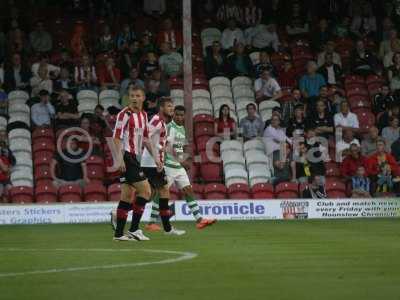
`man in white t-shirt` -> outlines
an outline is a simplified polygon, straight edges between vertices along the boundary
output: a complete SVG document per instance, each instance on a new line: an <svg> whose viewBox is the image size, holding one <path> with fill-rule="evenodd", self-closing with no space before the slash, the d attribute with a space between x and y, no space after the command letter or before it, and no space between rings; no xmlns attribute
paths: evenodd
<svg viewBox="0 0 400 300"><path fill-rule="evenodd" d="M255 30L254 35L251 42L253 47L259 49L271 48L275 51L279 50L280 43L275 24L261 25L263 24L256 26Z"/></svg>
<svg viewBox="0 0 400 300"><path fill-rule="evenodd" d="M242 30L236 26L236 22L233 18L228 21L228 28L225 29L222 34L220 42L223 49L226 50L232 50L232 48L236 45L234 44L240 43L244 44L245 42L244 35Z"/></svg>
<svg viewBox="0 0 400 300"><path fill-rule="evenodd" d="M341 127L343 131L347 129L351 130L353 134L358 132L359 127L359 123L357 115L351 112L350 111L348 102L344 101L340 103L340 112L335 114L334 117L334 122L335 128Z"/></svg>
<svg viewBox="0 0 400 300"><path fill-rule="evenodd" d="M354 138L353 132L349 129L345 129L342 133L343 133L343 139L341 136L336 142L336 161L338 162L342 162L345 156L347 155L351 145L355 144L360 147L360 143L359 143L358 139Z"/></svg>
<svg viewBox="0 0 400 300"><path fill-rule="evenodd" d="M281 87L280 87L278 83L271 75L271 70L267 68L263 68L261 72L260 78L259 78L254 82L254 86L256 94L256 98L257 102L260 102L264 100L275 100L279 99L282 95Z"/></svg>

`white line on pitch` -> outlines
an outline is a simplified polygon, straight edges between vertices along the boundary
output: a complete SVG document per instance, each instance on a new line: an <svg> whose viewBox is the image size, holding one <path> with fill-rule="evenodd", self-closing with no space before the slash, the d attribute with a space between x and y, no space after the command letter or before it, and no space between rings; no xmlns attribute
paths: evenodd
<svg viewBox="0 0 400 300"><path fill-rule="evenodd" d="M0 277L10 277L30 275L49 274L53 273L74 272L80 271L101 270L120 268L133 267L152 265L169 264L192 259L198 256L198 253L165 250L145 249L103 249L99 248L85 249L70 249L66 248L50 249L33 249L11 248L0 248L0 252L14 252L18 251L23 252L41 252L46 251L73 252L77 251L92 252L131 252L140 251L150 253L160 253L165 254L180 255L179 257L150 262L143 262L97 266L72 267L70 268L57 269L39 270L23 272L0 273Z"/></svg>

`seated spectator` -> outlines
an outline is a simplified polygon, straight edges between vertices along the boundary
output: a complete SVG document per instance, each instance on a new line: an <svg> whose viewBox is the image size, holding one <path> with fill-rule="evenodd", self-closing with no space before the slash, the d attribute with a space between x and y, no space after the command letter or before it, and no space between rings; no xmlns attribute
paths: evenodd
<svg viewBox="0 0 400 300"><path fill-rule="evenodd" d="M165 75L169 77L173 77L181 75L183 72L183 58L181 54L172 49L169 43L163 43L161 47L162 54L159 59L159 65L161 70Z"/></svg>
<svg viewBox="0 0 400 300"><path fill-rule="evenodd" d="M207 78L211 79L212 78L218 76L224 76L225 74L225 67L226 63L225 61L225 57L221 49L220 42L218 41L214 41L211 48L207 53L205 60L205 71L207 75Z"/></svg>
<svg viewBox="0 0 400 300"><path fill-rule="evenodd" d="M309 30L309 26L307 22L302 18L301 17L297 17L290 20L289 22L286 26L286 31L290 38L291 37L292 38L304 36L304 35L308 34Z"/></svg>
<svg viewBox="0 0 400 300"><path fill-rule="evenodd" d="M162 25L162 29L158 34L156 40L157 45L160 49L164 43L168 43L169 44L171 49L176 51L182 48L182 34L173 28L173 24L172 19L169 18L165 19Z"/></svg>
<svg viewBox="0 0 400 300"><path fill-rule="evenodd" d="M304 142L300 142L298 146L298 154L294 156L294 160L291 162L292 178L292 182L307 183L309 178L313 175L319 174L321 170L317 167L321 164L317 162L313 162L308 159L309 148L307 146Z"/></svg>
<svg viewBox="0 0 400 300"><path fill-rule="evenodd" d="M140 45L138 41L133 41L129 43L129 44L123 51L121 59L121 71L123 75L123 76L128 77L131 69L134 68L138 68L139 63L142 56L142 52L140 48Z"/></svg>
<svg viewBox="0 0 400 300"><path fill-rule="evenodd" d="M367 37L374 38L377 30L376 17L373 15L371 3L365 2L361 8L361 11L355 11L355 15L352 21L351 26L351 31L356 37L361 38L365 38Z"/></svg>
<svg viewBox="0 0 400 300"><path fill-rule="evenodd" d="M331 116L327 111L326 105L324 101L319 99L316 103L316 113L307 118L307 127L311 128L315 128L315 133L319 136L321 136L327 139L334 134L334 127L333 120Z"/></svg>
<svg viewBox="0 0 400 300"><path fill-rule="evenodd" d="M278 81L281 87L284 88L288 88L292 89L297 86L297 72L295 68L294 68L291 60L289 56L285 56L284 58L284 62L283 67L278 73Z"/></svg>
<svg viewBox="0 0 400 300"><path fill-rule="evenodd" d="M369 129L368 135L362 140L361 147L361 149L362 155L367 156L369 156L376 152L376 144L379 138L379 131L377 127L373 126Z"/></svg>
<svg viewBox="0 0 400 300"><path fill-rule="evenodd" d="M105 65L99 72L99 81L102 89L119 89L120 85L121 78L121 74L120 69L115 66L115 62L113 58L112 57L108 57L106 61Z"/></svg>
<svg viewBox="0 0 400 300"><path fill-rule="evenodd" d="M377 126L380 132L381 132L385 127L390 126L390 121L389 121L391 117L400 117L400 106L395 101L395 103L387 105L386 108L385 112L379 116L377 124Z"/></svg>
<svg viewBox="0 0 400 300"><path fill-rule="evenodd" d="M324 65L319 68L318 73L319 73L324 77L325 81L328 85L336 85L340 83L342 76L342 71L341 67L333 62L333 57L331 53L326 53L325 56L325 61Z"/></svg>
<svg viewBox="0 0 400 300"><path fill-rule="evenodd" d="M151 52L155 53L157 52L157 48L152 39L152 34L151 32L146 30L144 33L143 32L141 38L140 43L140 47L143 53L145 54Z"/></svg>
<svg viewBox="0 0 400 300"><path fill-rule="evenodd" d="M329 27L328 20L324 18L321 18L318 23L317 29L312 32L312 46L314 50L321 51L321 50L326 43L332 38L332 34L330 29Z"/></svg>
<svg viewBox="0 0 400 300"><path fill-rule="evenodd" d="M386 54L383 59L383 65L386 69L390 67L394 64L394 55L399 52L400 52L400 41L394 40L391 44L390 52L386 53Z"/></svg>
<svg viewBox="0 0 400 300"><path fill-rule="evenodd" d="M140 78L145 79L150 78L154 70L159 69L159 66L157 57L155 53L156 52L149 51L151 52L147 52L146 57L143 63L141 64L140 69Z"/></svg>
<svg viewBox="0 0 400 300"><path fill-rule="evenodd" d="M68 127L78 126L79 115L77 105L73 99L71 94L69 94L66 90L62 90L58 97L58 104L56 107L56 129Z"/></svg>
<svg viewBox="0 0 400 300"><path fill-rule="evenodd" d="M261 102L267 100L275 101L282 97L282 92L280 87L278 83L271 75L271 70L269 69L263 69L260 78L256 79L254 83L254 87L256 94L256 98L257 102Z"/></svg>
<svg viewBox="0 0 400 300"><path fill-rule="evenodd" d="M354 143L350 145L350 147L348 153L345 157L340 165L340 172L342 176L343 176L347 179L351 179L351 177L356 176L357 172L357 170L360 166L362 167L366 167L367 163L366 157L361 154L361 150L359 146L355 143Z"/></svg>
<svg viewBox="0 0 400 300"><path fill-rule="evenodd" d="M70 45L72 52L73 57L78 58L80 58L83 54L88 52L87 39L85 35L85 29L83 25L78 23L79 24L76 24L73 31L71 40Z"/></svg>
<svg viewBox="0 0 400 300"><path fill-rule="evenodd" d="M243 31L239 28L237 27L236 22L234 19L230 19L227 24L228 27L222 32L222 35L220 41L223 50L227 53L231 52L236 43L240 43L244 44L245 43Z"/></svg>
<svg viewBox="0 0 400 300"><path fill-rule="evenodd" d="M340 104L340 112L335 114L334 117L334 123L336 130L339 126L340 127L344 130L349 130L353 132L351 133L357 133L359 128L359 123L357 115L356 115L350 111L348 102L344 101Z"/></svg>
<svg viewBox="0 0 400 300"><path fill-rule="evenodd" d="M24 90L28 89L30 81L31 75L31 71L26 66L22 64L20 54L16 53L12 55L11 65L8 67L7 65L4 71L4 88L7 92L18 89L20 90Z"/></svg>
<svg viewBox="0 0 400 300"><path fill-rule="evenodd" d="M54 93L53 92L53 84L52 80L48 77L48 71L46 66L45 65L41 65L39 69L38 74L30 78L30 85L32 90L31 93L31 97L36 97L38 96L40 91L45 90L50 94Z"/></svg>
<svg viewBox="0 0 400 300"><path fill-rule="evenodd" d="M78 89L79 90L89 89L90 90L97 90L97 79L96 68L91 62L89 55L85 54L82 57L81 64L75 67L74 71L74 75L75 85Z"/></svg>
<svg viewBox="0 0 400 300"><path fill-rule="evenodd" d="M257 7L256 1L252 0L248 0L246 5L243 9L243 17L242 19L245 30L244 33L246 40L246 45L251 45L251 42L257 26L261 23L262 17L262 10L258 5Z"/></svg>
<svg viewBox="0 0 400 300"><path fill-rule="evenodd" d="M94 114L91 121L91 127L93 136L98 137L99 137L100 141L105 142L104 137L105 137L107 133L112 133L113 129L109 121L106 117L105 114L104 107L100 105L97 105L94 110Z"/></svg>
<svg viewBox="0 0 400 300"><path fill-rule="evenodd" d="M291 138L294 137L303 137L304 135L305 124L304 111L304 106L300 104L295 107L294 114L294 118L289 121L286 132L287 136Z"/></svg>
<svg viewBox="0 0 400 300"><path fill-rule="evenodd" d="M57 78L60 72L61 68L58 66L49 63L49 56L46 54L42 54L39 56L39 60L32 64L31 69L32 74L33 76L38 75L40 67L41 68L46 68L48 77L53 79Z"/></svg>
<svg viewBox="0 0 400 300"><path fill-rule="evenodd" d="M379 57L380 59L384 59L385 56L391 52L394 44L398 44L400 43L400 39L398 37L397 30L393 28L390 28L388 31L388 36L385 40L385 38L380 42L379 51ZM390 19L389 20L391 23Z"/></svg>
<svg viewBox="0 0 400 300"><path fill-rule="evenodd" d="M227 66L228 72L226 73L230 76L229 77L233 78L237 76L251 76L252 70L252 64L251 60L247 54L245 53L245 49L243 44L241 43L237 43L234 47L234 53L227 56Z"/></svg>
<svg viewBox="0 0 400 300"><path fill-rule="evenodd" d="M400 136L399 119L398 117L394 116L392 116L389 120L390 125L382 129L382 138L384 139L387 146L387 149L391 149L391 147L392 143L396 141Z"/></svg>
<svg viewBox="0 0 400 300"><path fill-rule="evenodd" d="M59 79L57 79L54 83L54 91L55 93L59 93L62 90L66 90L70 92L74 92L75 88L74 82L73 81L70 76L69 70L66 68L62 68L61 70Z"/></svg>
<svg viewBox="0 0 400 300"><path fill-rule="evenodd" d="M70 75L74 72L74 67L76 63L76 59L71 58L71 56L69 50L65 48L62 48L56 55L55 57L52 57L53 62L58 68L59 66L59 74L63 68L67 69Z"/></svg>
<svg viewBox="0 0 400 300"><path fill-rule="evenodd" d="M246 107L246 109L248 114L245 118L241 119L239 125L243 139L246 141L262 136L264 125L263 121L257 115L257 110L256 106L252 103L249 103Z"/></svg>
<svg viewBox="0 0 400 300"><path fill-rule="evenodd" d="M349 16L345 15L337 22L334 28L334 35L340 38L348 38L350 35L350 21L351 21Z"/></svg>
<svg viewBox="0 0 400 300"><path fill-rule="evenodd" d="M93 116L91 115L83 115L80 119L80 128L84 130L87 133L83 134L80 134L78 141L79 148L83 150L85 154L86 153L91 150L90 156L91 155L102 155L103 151L102 144L102 142L105 142L104 136L96 136L93 131L92 128L92 124ZM92 147L92 149L89 148Z"/></svg>
<svg viewBox="0 0 400 300"><path fill-rule="evenodd" d="M33 125L38 126L51 126L52 119L54 119L55 115L55 110L53 106L50 102L49 92L46 90L42 90L39 92L40 102L35 104L31 107L31 116L33 124Z"/></svg>
<svg viewBox="0 0 400 300"><path fill-rule="evenodd" d="M342 65L341 58L339 53L335 52L335 43L332 41L328 41L325 46L324 51L323 51L318 54L318 57L317 61L318 67L322 67L325 63L327 53L332 55L332 61L334 65L339 65L337 66L342 67Z"/></svg>
<svg viewBox="0 0 400 300"><path fill-rule="evenodd" d="M264 131L269 125L270 127L271 123L272 117L277 116L281 121L281 123L280 123L282 127L286 127L284 121L283 123L282 115L282 111L280 107L278 106L276 106L272 108L271 118L265 121Z"/></svg>
<svg viewBox="0 0 400 300"><path fill-rule="evenodd" d="M356 42L356 46L351 56L351 60L352 66L351 68L353 73L363 76L367 76L374 73L377 68L377 61L375 57L369 50L365 49L364 42L363 40L359 40Z"/></svg>
<svg viewBox="0 0 400 300"><path fill-rule="evenodd" d="M224 23L230 20L234 20L237 22L241 23L242 19L241 10L239 6L235 4L235 0L229 0L224 4L222 4L219 8L217 12L217 19L220 23Z"/></svg>
<svg viewBox="0 0 400 300"><path fill-rule="evenodd" d="M305 145L308 151L308 159L313 165L313 174L321 176L324 181L326 170L324 162L330 161L328 150L328 145L327 141L319 139L316 135L315 128L306 128L305 133ZM297 155L297 149L295 149L295 155Z"/></svg>
<svg viewBox="0 0 400 300"><path fill-rule="evenodd" d="M44 29L44 25L43 21L37 21L35 30L31 32L29 37L30 41L30 45L31 45L33 50L38 53L50 52L51 51L53 47L52 42L52 38L49 32L48 32Z"/></svg>
<svg viewBox="0 0 400 300"><path fill-rule="evenodd" d="M101 35L99 37L96 43L96 52L99 53L107 53L113 51L115 46L115 39L112 33L109 25L105 24L103 27L103 31Z"/></svg>
<svg viewBox="0 0 400 300"><path fill-rule="evenodd" d="M391 91L394 92L400 89L400 52L398 52L393 55L393 65L388 68L388 72L387 73Z"/></svg>
<svg viewBox="0 0 400 300"><path fill-rule="evenodd" d="M16 160L12 152L8 147L7 130L0 130L0 203L6 203L9 201L6 197L7 193L6 192L10 185L11 185L10 181L10 177L11 169L16 164Z"/></svg>
<svg viewBox="0 0 400 300"><path fill-rule="evenodd" d="M254 67L255 73L255 77L258 78L261 76L262 70L266 69L270 69L271 71L271 75L274 77L276 77L277 72L276 72L275 68L272 64L270 59L270 55L265 51L261 51L259 54L259 63L255 64Z"/></svg>
<svg viewBox="0 0 400 300"><path fill-rule="evenodd" d="M133 67L130 72L129 75L129 77L123 80L121 84L120 93L120 95L126 95L127 93L128 87L129 85L138 86L142 88L144 88L144 82L139 77L139 72L137 68L135 67Z"/></svg>
<svg viewBox="0 0 400 300"><path fill-rule="evenodd" d="M299 85L299 86L304 98L306 98L315 97L319 95L319 92L321 87L326 85L326 82L324 78L321 74L317 73L317 65L315 61L309 61L307 64L307 74L303 75L300 80Z"/></svg>
<svg viewBox="0 0 400 300"><path fill-rule="evenodd" d="M230 109L228 105L224 104L220 107L219 112L219 116L215 121L214 127L214 131L216 135L224 139L235 139L236 135L236 124L233 118L230 117Z"/></svg>
<svg viewBox="0 0 400 300"><path fill-rule="evenodd" d="M287 137L285 128L280 127L281 122L280 118L278 116L274 115L271 119L271 123L265 130L263 135L266 148L266 151L267 155L273 154L272 153L277 150L280 150L283 144L287 143L291 144L291 140Z"/></svg>
<svg viewBox="0 0 400 300"><path fill-rule="evenodd" d="M279 37L276 30L276 25L272 23L271 23L267 25L262 25L262 24L256 27L254 31L255 32L252 41L251 45L257 50L259 50L266 51L270 53L279 51L280 44Z"/></svg>
<svg viewBox="0 0 400 300"><path fill-rule="evenodd" d="M84 163L83 158L85 154L79 147L78 140L75 138L70 141L69 149L72 151L69 151L66 148L63 152L63 155L56 153L52 161L50 171L51 169L51 175L53 179L53 184L57 187L70 184L79 184L82 188L85 183L89 183L89 180L87 176L86 164Z"/></svg>
<svg viewBox="0 0 400 300"><path fill-rule="evenodd" d="M129 24L124 24L121 31L117 36L116 41L117 49L121 51L122 50L127 49L129 45L135 41L136 37L134 31L130 28Z"/></svg>
<svg viewBox="0 0 400 300"><path fill-rule="evenodd" d="M348 155L350 147L352 144L356 144L359 148L360 147L360 143L358 139L354 138L353 132L352 130L344 129L343 132L343 138L340 137L340 138L336 140L336 161L338 162L342 162L344 157Z"/></svg>
<svg viewBox="0 0 400 300"><path fill-rule="evenodd" d="M283 124L288 124L290 119L294 118L294 111L296 106L301 105L305 106L304 105L301 93L299 89L293 89L291 93L291 98L285 101L281 101L281 107Z"/></svg>
<svg viewBox="0 0 400 300"><path fill-rule="evenodd" d="M370 180L366 175L365 167L363 166L358 166L356 172L356 173L352 178L351 180L352 184L352 198L369 198L371 197L370 190Z"/></svg>
<svg viewBox="0 0 400 300"><path fill-rule="evenodd" d="M307 199L325 199L328 197L327 196L324 184L320 176L313 176L309 177L309 183L303 191L302 196L302 198Z"/></svg>
<svg viewBox="0 0 400 300"><path fill-rule="evenodd" d="M376 115L377 114L381 112L384 112L388 106L392 105L395 101L395 99L390 90L388 85L383 85L381 88L380 93L376 94L373 99L372 101L373 107L373 111Z"/></svg>
<svg viewBox="0 0 400 300"><path fill-rule="evenodd" d="M283 147L273 151L271 154L273 159L272 158L274 168L274 172L272 180L272 184L275 186L280 183L282 182L286 182L290 181L292 177L291 170L291 153L290 144L286 143L282 145Z"/></svg>

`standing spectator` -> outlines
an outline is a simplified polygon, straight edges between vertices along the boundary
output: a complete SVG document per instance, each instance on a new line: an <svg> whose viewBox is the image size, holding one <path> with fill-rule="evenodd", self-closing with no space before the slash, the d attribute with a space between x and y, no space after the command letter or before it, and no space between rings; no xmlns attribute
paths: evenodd
<svg viewBox="0 0 400 300"><path fill-rule="evenodd" d="M400 89L400 52L393 54L393 64L388 70L388 78L390 85L390 90L394 92Z"/></svg>
<svg viewBox="0 0 400 300"><path fill-rule="evenodd" d="M75 25L70 44L72 52L73 57L76 58L80 58L83 54L88 52L88 50L86 38L85 33L85 29L83 25L79 23Z"/></svg>
<svg viewBox="0 0 400 300"><path fill-rule="evenodd" d="M375 57L371 52L366 49L365 50L364 41L359 39L356 43L356 47L351 56L352 68L351 68L354 73L363 76L367 76L371 74L374 74L376 69L377 69L377 61Z"/></svg>
<svg viewBox="0 0 400 300"><path fill-rule="evenodd" d="M121 59L121 71L124 77L125 77L129 76L130 70L133 68L137 68L142 57L142 52L140 48L140 45L138 41L133 41L129 43L129 45L123 51L123 53Z"/></svg>
<svg viewBox="0 0 400 300"><path fill-rule="evenodd" d="M220 106L219 113L219 117L215 120L214 127L214 131L216 135L224 139L235 139L236 135L236 124L233 118L230 117L230 109L228 105L224 104Z"/></svg>
<svg viewBox="0 0 400 300"><path fill-rule="evenodd" d="M222 4L219 8L217 12L217 18L220 23L224 23L229 20L234 20L237 22L241 23L242 21L242 14L241 10L239 6L235 4L235 0L227 0L226 4Z"/></svg>
<svg viewBox="0 0 400 300"><path fill-rule="evenodd" d="M302 93L305 98L315 97L319 95L319 92L321 87L326 85L326 82L323 76L317 72L318 67L315 61L309 61L307 64L307 74L303 75L301 78L299 83L300 89Z"/></svg>
<svg viewBox="0 0 400 300"><path fill-rule="evenodd" d="M119 69L115 66L115 62L113 58L109 57L106 62L105 67L102 68L99 73L99 81L102 89L119 89L120 85L121 78L121 74L120 69Z"/></svg>
<svg viewBox="0 0 400 300"><path fill-rule="evenodd" d="M389 86L385 84L381 88L379 93L375 95L372 101L373 103L373 111L376 115L377 114L381 112L384 112L388 106L391 106L394 102L395 104L395 99L390 90Z"/></svg>
<svg viewBox="0 0 400 300"><path fill-rule="evenodd" d="M358 166L356 173L356 175L352 177L351 181L352 183L352 198L369 198L371 197L370 192L370 180L366 175L365 167L363 166Z"/></svg>
<svg viewBox="0 0 400 300"><path fill-rule="evenodd" d="M241 134L244 140L245 141L253 139L262 136L264 125L263 121L257 116L257 109L254 103L249 103L246 107L247 112L248 116L240 120L239 126L241 131Z"/></svg>
<svg viewBox="0 0 400 300"><path fill-rule="evenodd" d="M46 90L41 90L39 93L40 98L40 102L35 104L31 107L31 117L34 125L37 126L50 126L52 121L53 118L54 120L55 114L55 110L53 106L50 102L49 92Z"/></svg>
<svg viewBox="0 0 400 300"><path fill-rule="evenodd" d="M290 57L286 56L284 58L284 62L283 67L278 73L278 79L279 83L282 88L288 88L292 89L297 86L297 72L295 68L294 68L291 60Z"/></svg>
<svg viewBox="0 0 400 300"><path fill-rule="evenodd" d="M262 9L256 5L255 1L253 0L248 0L246 5L243 10L243 24L245 28L246 28L244 32L246 39L246 44L250 46L254 32L256 28L260 23L262 19Z"/></svg>
<svg viewBox="0 0 400 300"><path fill-rule="evenodd" d="M158 17L164 14L166 10L166 5L165 0L144 0L143 3L143 10L147 15L152 16L157 18Z"/></svg>
<svg viewBox="0 0 400 300"><path fill-rule="evenodd" d="M321 136L327 139L331 136L332 136L334 131L334 127L333 120L331 116L327 111L325 102L322 100L318 100L316 103L316 113L308 118L307 119L307 127L314 128L315 128L315 133L319 136Z"/></svg>
<svg viewBox="0 0 400 300"><path fill-rule="evenodd" d="M159 65L161 69L161 70L165 75L169 77L173 77L181 75L183 71L183 58L181 54L172 49L169 43L163 43L161 46L161 50L163 54L160 56L159 61Z"/></svg>
<svg viewBox="0 0 400 300"><path fill-rule="evenodd" d="M334 122L335 128L341 127L343 131L344 130L349 130L353 132L353 133L357 133L359 128L359 123L357 115L351 112L350 111L348 102L344 101L340 104L340 112L335 114L334 117Z"/></svg>
<svg viewBox="0 0 400 300"><path fill-rule="evenodd" d="M174 29L172 19L168 18L164 20L162 29L158 34L156 39L157 43L157 45L160 49L162 48L164 43L168 43L170 46L172 50L178 50L182 48L182 37L181 33Z"/></svg>
<svg viewBox="0 0 400 300"><path fill-rule="evenodd" d="M376 147L379 136L379 131L377 127L373 126L369 129L369 132L367 136L362 140L361 147L362 155L367 156L369 156L376 152Z"/></svg>
<svg viewBox="0 0 400 300"><path fill-rule="evenodd" d="M357 11L352 21L351 26L351 31L355 36L359 38L363 38L367 37L374 38L376 33L377 29L376 19L372 12L372 8L371 3L365 2L360 12Z"/></svg>
<svg viewBox="0 0 400 300"><path fill-rule="evenodd" d="M256 94L256 98L257 102L261 102L265 100L278 100L281 96L282 98L282 92L280 87L278 83L275 79L271 77L270 69L263 69L261 73L261 77L255 80L254 85L255 90Z"/></svg>
<svg viewBox="0 0 400 300"><path fill-rule="evenodd" d="M322 67L325 63L326 56L327 54L331 54L332 56L332 60L333 64L337 65L341 67L342 67L342 65L341 58L339 53L335 52L335 43L332 41L328 41L325 46L324 51L320 52L318 55L317 63L319 67Z"/></svg>
<svg viewBox="0 0 400 300"><path fill-rule="evenodd" d="M326 53L325 56L325 62L323 66L319 68L318 72L323 76L325 80L328 85L335 85L339 84L342 76L342 71L341 67L333 62L333 55L330 53Z"/></svg>
<svg viewBox="0 0 400 300"><path fill-rule="evenodd" d="M272 23L271 24L265 25L260 25L255 28L253 37L251 45L258 50L264 50L268 52L275 52L279 51L280 44L279 37L276 31L276 25Z"/></svg>
<svg viewBox="0 0 400 300"><path fill-rule="evenodd" d="M86 54L85 53L82 57L82 63L74 68L74 78L76 87L80 90L86 89L95 90L97 89L97 77L96 70L95 66L91 63L90 57Z"/></svg>
<svg viewBox="0 0 400 300"><path fill-rule="evenodd" d="M130 24L124 24L122 30L118 35L116 41L117 49L120 51L128 48L128 44L129 46L136 38L135 34L131 29L129 25Z"/></svg>
<svg viewBox="0 0 400 300"><path fill-rule="evenodd" d="M212 78L216 76L224 76L225 74L225 57L222 51L221 50L220 42L218 41L214 41L211 48L207 53L205 60L205 71L207 75L207 78L211 79Z"/></svg>
<svg viewBox="0 0 400 300"><path fill-rule="evenodd" d="M45 90L49 93L47 94L52 94L53 92L53 83L51 79L49 78L48 73L47 67L45 65L41 65L39 68L38 74L31 78L30 81L30 85L32 90L31 95L32 97L36 97L38 96L40 91Z"/></svg>
<svg viewBox="0 0 400 300"><path fill-rule="evenodd" d="M282 145L286 143L287 143L291 144L291 140L287 137L285 129L281 127L281 122L280 117L275 115L271 117L271 123L265 130L263 135L266 148L266 151L267 155L273 154L272 153L277 150L280 150Z"/></svg>
<svg viewBox="0 0 400 300"><path fill-rule="evenodd" d="M360 143L359 143L358 139L354 138L353 132L350 130L345 129L344 131L343 129L343 137L336 141L336 161L338 162L342 162L344 157L348 155L349 151L351 145L354 144L360 147Z"/></svg>
<svg viewBox="0 0 400 300"><path fill-rule="evenodd" d="M284 151L279 150L282 148L276 149L278 150L273 151L272 155L272 159L274 168L274 174L272 180L272 184L275 186L280 183L282 182L286 182L290 181L292 177L291 170L291 154L290 145L286 142L282 150Z"/></svg>
<svg viewBox="0 0 400 300"><path fill-rule="evenodd" d="M44 23L41 21L36 22L36 26L35 30L30 33L30 42L33 50L36 52L40 53L47 52L51 51L53 47L52 42L52 38L49 32L45 31L44 27Z"/></svg>
<svg viewBox="0 0 400 300"><path fill-rule="evenodd" d="M390 126L383 128L382 133L382 138L384 139L387 146L387 149L391 149L391 147L392 143L396 141L400 136L399 119L398 117L394 116L392 116L389 120Z"/></svg>
<svg viewBox="0 0 400 300"><path fill-rule="evenodd" d="M252 71L252 64L251 60L247 54L245 53L245 49L243 44L241 43L237 43L234 47L234 53L228 56L227 59L227 66L228 72L227 72L230 78L233 78L237 76L250 76Z"/></svg>
<svg viewBox="0 0 400 300"><path fill-rule="evenodd" d="M8 147L7 130L0 130L0 203L5 203L9 201L6 197L6 191L10 184L10 175L11 167L16 165L16 160L12 152Z"/></svg>
<svg viewBox="0 0 400 300"><path fill-rule="evenodd" d="M324 18L323 18L319 20L318 26L314 32L312 34L312 45L315 50L320 51L325 44L332 38L332 34L329 28L328 20Z"/></svg>
<svg viewBox="0 0 400 300"><path fill-rule="evenodd" d="M229 19L227 23L227 27L222 33L221 39L220 42L222 47L224 51L228 53L232 51L233 47L238 43L242 43L243 44L245 43L243 31L238 27L237 28L236 21L233 19Z"/></svg>
<svg viewBox="0 0 400 300"><path fill-rule="evenodd" d="M26 66L22 64L20 54L15 53L12 57L11 66L9 67L6 66L4 76L4 88L7 92L18 89L25 90L29 87L29 84L31 76L31 71Z"/></svg>
<svg viewBox="0 0 400 300"><path fill-rule="evenodd" d="M139 72L137 68L135 67L133 67L130 72L129 75L129 77L123 80L121 84L120 95L126 95L128 91L128 87L129 85L138 86L142 88L144 88L144 81L139 78Z"/></svg>
<svg viewBox="0 0 400 300"><path fill-rule="evenodd" d="M72 100L72 95L67 92L66 90L62 90L58 98L59 103L56 107L56 127L57 129L69 127L77 126L78 124L79 115L76 103Z"/></svg>
<svg viewBox="0 0 400 300"><path fill-rule="evenodd" d="M327 196L323 180L322 180L321 176L310 176L309 179L309 185L307 185L302 194L302 198L309 199L325 199L328 197Z"/></svg>
<svg viewBox="0 0 400 300"><path fill-rule="evenodd" d="M103 32L100 36L97 41L97 53L107 53L113 51L115 46L115 39L112 33L109 25L105 24L103 27Z"/></svg>
<svg viewBox="0 0 400 300"><path fill-rule="evenodd" d="M349 152L343 160L343 161L340 165L340 171L341 175L345 177L347 179L351 179L351 177L355 176L359 167L366 167L367 163L367 161L366 157L361 154L361 150L359 146L354 143L350 145L350 147Z"/></svg>

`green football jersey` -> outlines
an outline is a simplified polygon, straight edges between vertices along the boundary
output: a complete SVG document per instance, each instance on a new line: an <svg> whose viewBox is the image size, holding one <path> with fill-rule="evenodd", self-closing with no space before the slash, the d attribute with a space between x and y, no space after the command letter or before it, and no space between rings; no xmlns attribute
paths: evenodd
<svg viewBox="0 0 400 300"><path fill-rule="evenodd" d="M186 137L185 127L177 125L173 120L167 126L167 140L171 148L175 151L175 156L170 153L166 153L165 166L175 168L183 168L183 167L177 158L183 158L184 152L184 146L187 144Z"/></svg>

